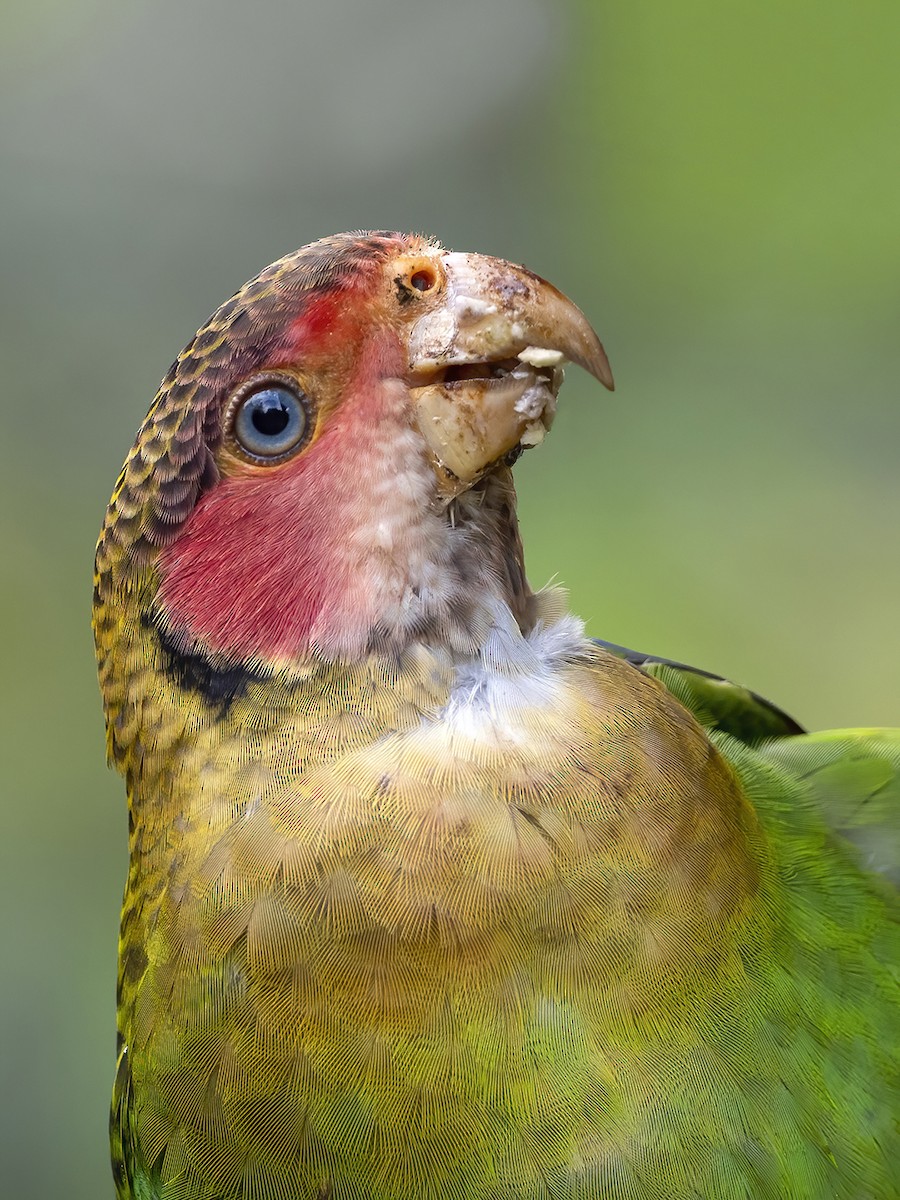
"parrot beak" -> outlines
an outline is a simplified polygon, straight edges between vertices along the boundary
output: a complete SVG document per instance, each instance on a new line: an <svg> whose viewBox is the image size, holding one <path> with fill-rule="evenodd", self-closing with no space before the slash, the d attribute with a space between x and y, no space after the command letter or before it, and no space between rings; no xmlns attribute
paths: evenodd
<svg viewBox="0 0 900 1200"><path fill-rule="evenodd" d="M580 309L551 284L524 268L496 258L474 254L446 253L435 260L441 274L433 303L413 324L409 339L411 390L418 424L431 453L443 495L449 500L475 484L490 468L541 442L552 423L566 360L580 365L612 391L614 379L602 344Z"/></svg>

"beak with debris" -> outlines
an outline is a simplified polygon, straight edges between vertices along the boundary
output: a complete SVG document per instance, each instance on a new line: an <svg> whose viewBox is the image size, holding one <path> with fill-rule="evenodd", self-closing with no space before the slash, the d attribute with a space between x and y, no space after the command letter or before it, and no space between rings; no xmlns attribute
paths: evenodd
<svg viewBox="0 0 900 1200"><path fill-rule="evenodd" d="M580 310L551 284L524 268L490 257L473 254L445 253L438 259L444 281L438 302L416 320L409 335L410 381L418 424L431 453L443 495L449 500L472 486L495 465L506 462L526 448L539 444L552 424L566 360L580 365L611 390L614 382L601 342Z"/></svg>

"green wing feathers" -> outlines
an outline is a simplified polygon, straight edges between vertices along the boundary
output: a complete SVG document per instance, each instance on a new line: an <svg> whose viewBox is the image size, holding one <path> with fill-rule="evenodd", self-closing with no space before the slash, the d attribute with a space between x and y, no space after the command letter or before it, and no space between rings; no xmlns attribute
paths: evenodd
<svg viewBox="0 0 900 1200"><path fill-rule="evenodd" d="M757 1056L764 1076L772 1053L781 1061L785 1106L758 1143L776 1148L774 1161L793 1164L788 1177L757 1179L752 1195L843 1196L882 1200L900 1196L900 1165L896 1153L900 1128L900 771L900 730L874 728L805 733L795 720L749 690L686 665L608 646L659 683L690 710L737 773L758 816L771 853L769 875L760 892L773 919L767 982L757 995L768 994L768 1014L757 1028L748 1011L745 1026L748 1054ZM753 1121L761 1131L764 1124L758 1112Z"/></svg>
<svg viewBox="0 0 900 1200"><path fill-rule="evenodd" d="M734 682L704 670L665 658L632 650L616 644L595 639L595 643L630 663L647 675L658 680L708 729L717 729L751 745L768 739L804 733L803 728L790 716L765 698Z"/></svg>
<svg viewBox="0 0 900 1200"><path fill-rule="evenodd" d="M761 1185L747 1195L884 1200L900 1196L900 899L888 879L897 874L897 829L900 770L900 731L848 731L782 737L753 747L713 729L709 737L734 767L765 831L771 871L759 894L772 920L766 983L755 992L768 1011L755 1030L749 1012L745 1027L747 1055L777 1072L783 1083L785 1109L759 1142L776 1146L775 1161L792 1164L790 1173L770 1190ZM757 1130L765 1128L757 1113Z"/></svg>
<svg viewBox="0 0 900 1200"><path fill-rule="evenodd" d="M768 742L760 748L766 759L796 777L808 798L838 837L853 847L861 869L885 876L896 887L900 886L900 729L858 729L823 732Z"/></svg>
<svg viewBox="0 0 900 1200"><path fill-rule="evenodd" d="M827 827L854 850L859 867L864 871L881 874L896 887L900 887L900 730L875 728L827 731L807 734L793 718L762 697L739 684L691 666L605 642L597 642L663 684L705 728L757 748L764 759L796 779L807 802L818 810Z"/></svg>

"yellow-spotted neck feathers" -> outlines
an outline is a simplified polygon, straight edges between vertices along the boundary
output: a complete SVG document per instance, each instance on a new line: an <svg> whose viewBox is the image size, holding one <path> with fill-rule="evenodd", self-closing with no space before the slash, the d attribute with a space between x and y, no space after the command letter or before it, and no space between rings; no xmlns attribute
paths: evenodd
<svg viewBox="0 0 900 1200"><path fill-rule="evenodd" d="M690 718L658 685L589 644L573 618L542 619L524 636L507 608L500 608L479 654L464 661L420 642L394 661L377 654L354 666L312 666L304 677L284 674L247 682L244 691L218 710L188 687L170 704L162 688L149 690L143 712L139 775L131 799L135 812L135 879L144 893L154 878L166 877L166 959L246 954L246 969L291 969L302 959L322 990L375 1013L367 969L377 970L385 1009L422 1004L447 982L447 963L480 987L506 994L527 964L528 989L588 997L591 1008L627 1005L628 979L641 979L641 1006L710 971L708 957L730 953L728 929L745 915L757 887L759 845L753 817L728 769ZM415 962L415 996L403 983Z"/></svg>

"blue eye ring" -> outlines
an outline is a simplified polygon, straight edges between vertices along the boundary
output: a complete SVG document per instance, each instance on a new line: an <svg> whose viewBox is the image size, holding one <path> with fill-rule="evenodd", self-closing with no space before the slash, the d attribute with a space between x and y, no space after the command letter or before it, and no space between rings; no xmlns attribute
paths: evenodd
<svg viewBox="0 0 900 1200"><path fill-rule="evenodd" d="M283 372L268 372L247 380L233 395L227 406L225 423L231 441L242 457L258 463L275 464L291 457L308 442L313 428L312 403L293 376Z"/></svg>

